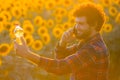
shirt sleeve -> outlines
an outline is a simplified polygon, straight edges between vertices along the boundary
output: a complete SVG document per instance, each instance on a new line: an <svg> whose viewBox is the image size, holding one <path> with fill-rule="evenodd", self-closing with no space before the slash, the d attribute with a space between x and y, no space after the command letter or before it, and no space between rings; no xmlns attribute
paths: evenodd
<svg viewBox="0 0 120 80"><path fill-rule="evenodd" d="M91 56L89 54L92 52L88 49L83 49L81 50L77 51L79 52L75 52L77 53L67 57L67 61L70 66L72 70L72 72L75 72L80 71L84 68L88 67L92 64L94 64L94 63Z"/></svg>
<svg viewBox="0 0 120 80"><path fill-rule="evenodd" d="M57 75L61 75L71 73L71 70L69 65L66 59L59 59L61 60L47 58L45 57L40 57L40 63L38 64L40 67L44 69L48 72L53 73Z"/></svg>
<svg viewBox="0 0 120 80"><path fill-rule="evenodd" d="M87 66L91 64L94 62L90 59L92 58L88 55L90 53L89 49L84 49L80 50L74 54L71 55L63 59L58 59L60 60L56 59L51 59L43 57L40 57L40 61L39 66L43 68L49 72L61 75L61 74L65 74L78 71L79 70L84 67L89 67Z"/></svg>
<svg viewBox="0 0 120 80"><path fill-rule="evenodd" d="M75 44L71 46L67 47L63 47L59 46L59 43L58 43L55 49L55 55L56 59L62 59L70 55L75 53L77 49L77 45Z"/></svg>

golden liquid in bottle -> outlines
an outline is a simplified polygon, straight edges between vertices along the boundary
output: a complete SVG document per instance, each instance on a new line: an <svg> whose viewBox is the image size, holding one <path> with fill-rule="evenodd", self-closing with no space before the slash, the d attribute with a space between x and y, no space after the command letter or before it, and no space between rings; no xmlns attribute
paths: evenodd
<svg viewBox="0 0 120 80"><path fill-rule="evenodd" d="M22 44L20 37L24 36L23 35L23 30L20 26L16 26L15 30L14 31L15 37L16 35L16 40L19 45L23 45Z"/></svg>
<svg viewBox="0 0 120 80"><path fill-rule="evenodd" d="M72 37L75 37L75 34L73 32Z"/></svg>

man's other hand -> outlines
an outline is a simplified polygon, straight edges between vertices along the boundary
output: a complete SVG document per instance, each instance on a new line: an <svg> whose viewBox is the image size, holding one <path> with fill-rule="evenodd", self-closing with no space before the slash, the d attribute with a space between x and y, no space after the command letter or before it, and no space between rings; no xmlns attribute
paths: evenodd
<svg viewBox="0 0 120 80"><path fill-rule="evenodd" d="M60 46L66 46L68 42L69 43L73 41L74 39L75 41L75 37L73 33L74 33L73 28L71 28L69 29L63 33L63 34L60 41Z"/></svg>
<svg viewBox="0 0 120 80"><path fill-rule="evenodd" d="M22 44L20 46L15 40L14 43L14 48L15 50L17 55L22 57L26 57L29 51L29 49L28 48L25 40L24 37L19 38L21 39Z"/></svg>

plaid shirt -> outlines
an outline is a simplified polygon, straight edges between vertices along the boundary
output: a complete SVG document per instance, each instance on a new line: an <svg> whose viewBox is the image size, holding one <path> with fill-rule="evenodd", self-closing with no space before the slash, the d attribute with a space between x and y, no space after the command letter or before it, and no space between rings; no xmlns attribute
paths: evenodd
<svg viewBox="0 0 120 80"><path fill-rule="evenodd" d="M78 45L74 45L70 47L65 48L61 47L58 44L55 50L57 59L53 59L42 57L40 57L40 59L39 66L43 68L49 72L61 75L64 74L71 74L71 80L108 80L108 74L109 58L109 54L104 42L100 34L99 33L94 36L90 38L85 42L82 45L81 43Z"/></svg>

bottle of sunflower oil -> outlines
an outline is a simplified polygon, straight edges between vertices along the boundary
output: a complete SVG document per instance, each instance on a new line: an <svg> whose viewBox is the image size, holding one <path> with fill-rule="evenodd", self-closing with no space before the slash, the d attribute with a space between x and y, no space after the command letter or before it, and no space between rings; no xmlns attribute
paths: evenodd
<svg viewBox="0 0 120 80"><path fill-rule="evenodd" d="M19 45L23 45L22 44L20 37L22 37L24 33L22 28L18 25L16 25L16 27L14 31L14 32L16 39L16 40Z"/></svg>

